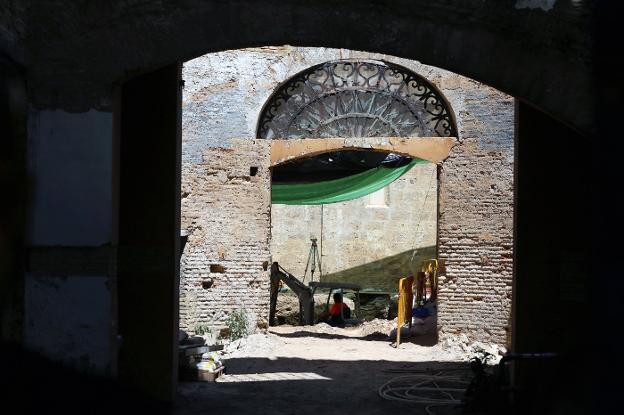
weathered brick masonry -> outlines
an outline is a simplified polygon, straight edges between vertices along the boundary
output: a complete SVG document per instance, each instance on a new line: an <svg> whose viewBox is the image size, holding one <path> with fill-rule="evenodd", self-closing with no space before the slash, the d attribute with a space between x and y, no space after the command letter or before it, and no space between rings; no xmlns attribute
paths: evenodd
<svg viewBox="0 0 624 415"><path fill-rule="evenodd" d="M513 99L491 88L461 76L416 62L380 55L334 49L282 47L231 51L207 55L186 63L184 73L185 81L183 127L182 227L190 232L182 261L180 296L180 327L191 331L197 321L223 327L229 311L242 306L253 312L262 324L268 313L268 273L262 269L264 261L270 261L270 206L269 143L254 139L257 119L263 105L277 85L301 70L320 62L351 57L390 60L412 69L434 83L448 100L455 114L459 135L457 144L439 168L438 253L446 262L446 275L441 282L439 297L439 328L442 337L462 333L474 340L507 344L511 307L513 224ZM260 167L256 176L250 177L251 166Z"/></svg>
<svg viewBox="0 0 624 415"><path fill-rule="evenodd" d="M231 149L210 148L205 151L201 162L184 165L182 189L182 228L189 233L181 264L180 311L181 328L191 331L198 322L207 322L223 328L229 312L242 307L261 324L265 321L268 308L269 278L266 266L270 258L269 248L270 228L270 201L269 142L261 140L241 140ZM255 176L250 176L250 167L259 167Z"/></svg>
<svg viewBox="0 0 624 415"><path fill-rule="evenodd" d="M449 157L440 167L439 188L438 252L440 258L446 260L446 275L440 285L438 322L441 336L463 333L470 338L502 344L509 344L512 284L513 250L513 100L491 88L476 84L469 89L470 95L465 102L465 112L459 114L462 118L460 133L461 143L452 149Z"/></svg>

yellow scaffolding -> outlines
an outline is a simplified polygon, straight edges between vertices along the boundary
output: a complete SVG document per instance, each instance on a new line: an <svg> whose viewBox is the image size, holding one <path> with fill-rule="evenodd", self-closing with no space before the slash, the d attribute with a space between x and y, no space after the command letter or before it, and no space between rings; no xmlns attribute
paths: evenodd
<svg viewBox="0 0 624 415"><path fill-rule="evenodd" d="M423 260L421 266L421 271L417 274L415 291L416 295L416 306L422 306L426 300L434 301L437 297L438 281L438 277L440 262L436 259L429 259L427 260ZM426 295L428 291L429 295Z"/></svg>
<svg viewBox="0 0 624 415"><path fill-rule="evenodd" d="M412 276L399 279L399 295L397 325L397 333L396 348L400 345L401 329L407 322L410 332L412 324L412 310L414 302L414 291L416 294L415 302L417 306L422 306L426 300L434 301L437 297L438 283L438 273L442 262L437 259L422 260L421 271L417 273L416 279Z"/></svg>

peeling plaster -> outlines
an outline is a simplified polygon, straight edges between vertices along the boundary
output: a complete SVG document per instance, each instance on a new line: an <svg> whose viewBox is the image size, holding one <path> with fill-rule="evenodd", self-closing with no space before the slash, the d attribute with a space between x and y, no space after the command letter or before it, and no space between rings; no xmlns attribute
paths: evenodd
<svg viewBox="0 0 624 415"><path fill-rule="evenodd" d="M24 339L28 348L35 350L54 360L63 362L79 370L84 370L91 373L106 374L110 369L111 357L109 347L109 341L111 326L110 304L111 298L106 276L69 276L60 278L47 276L37 277L28 274L25 279L25 308Z"/></svg>

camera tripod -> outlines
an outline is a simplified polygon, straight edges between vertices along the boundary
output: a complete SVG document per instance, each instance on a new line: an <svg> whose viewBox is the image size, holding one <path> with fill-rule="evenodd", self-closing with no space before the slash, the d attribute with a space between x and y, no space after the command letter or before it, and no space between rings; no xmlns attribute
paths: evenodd
<svg viewBox="0 0 624 415"><path fill-rule="evenodd" d="M309 267L311 271L310 281L313 281L314 274L316 269L316 265L318 262L319 276L319 281L322 275L321 261L316 241L316 238L311 238L311 245L303 277L303 281L304 283Z"/></svg>

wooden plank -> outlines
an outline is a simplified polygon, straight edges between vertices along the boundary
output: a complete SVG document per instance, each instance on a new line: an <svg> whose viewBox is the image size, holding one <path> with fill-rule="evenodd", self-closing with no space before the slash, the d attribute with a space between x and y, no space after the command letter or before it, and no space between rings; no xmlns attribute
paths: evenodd
<svg viewBox="0 0 624 415"><path fill-rule="evenodd" d="M362 150L385 151L430 161L438 164L447 158L452 148L458 141L453 137L416 137L412 138L390 137L381 138L375 137L365 137L363 138L338 138L271 140L271 166L295 159L300 158L310 157L331 151L352 150Z"/></svg>

